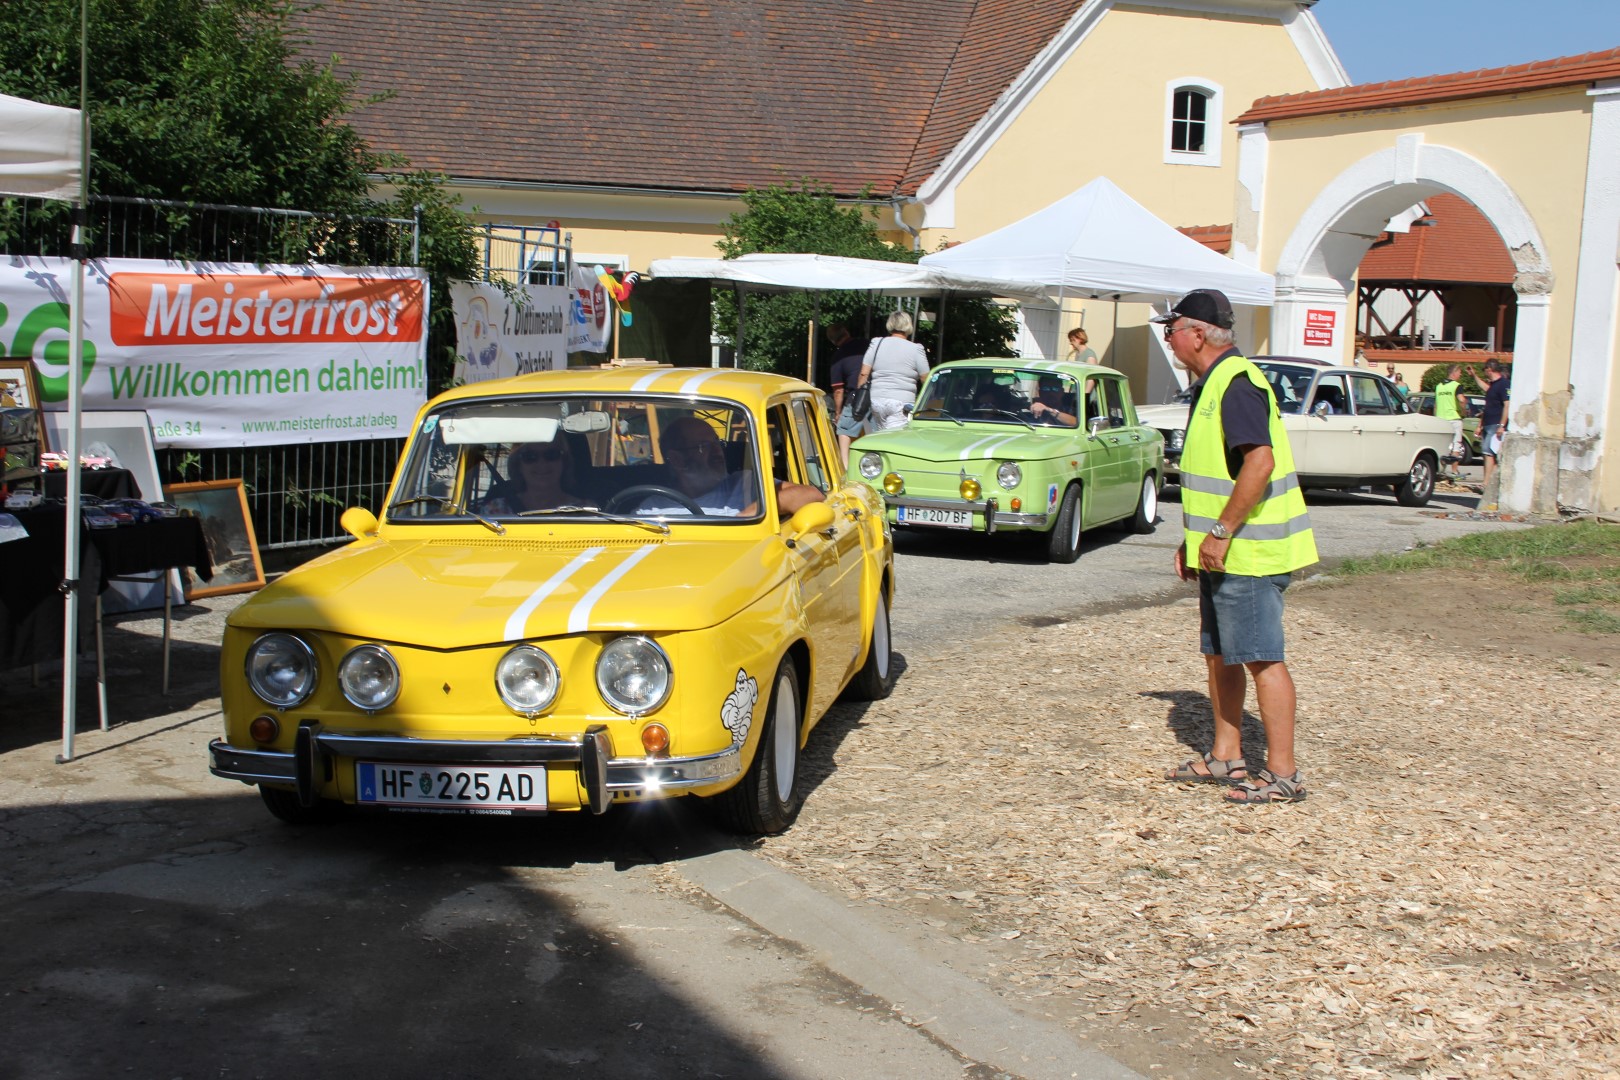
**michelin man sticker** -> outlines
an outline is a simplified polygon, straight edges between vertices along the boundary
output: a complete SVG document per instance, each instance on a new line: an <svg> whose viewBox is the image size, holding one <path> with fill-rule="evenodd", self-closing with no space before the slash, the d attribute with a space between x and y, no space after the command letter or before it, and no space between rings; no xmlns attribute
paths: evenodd
<svg viewBox="0 0 1620 1080"><path fill-rule="evenodd" d="M734 745L739 746L746 742L758 697L758 681L739 668L734 689L726 698L721 709L721 719L726 728L731 731Z"/></svg>

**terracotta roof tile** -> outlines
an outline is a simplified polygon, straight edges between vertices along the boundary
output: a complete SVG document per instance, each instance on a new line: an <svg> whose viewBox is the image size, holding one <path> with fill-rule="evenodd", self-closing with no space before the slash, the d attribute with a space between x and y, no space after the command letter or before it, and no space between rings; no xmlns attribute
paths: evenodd
<svg viewBox="0 0 1620 1080"><path fill-rule="evenodd" d="M1515 266L1504 242L1485 216L1467 200L1453 194L1438 194L1427 200L1433 227L1412 227L1407 233L1385 233L1374 243L1360 264L1360 279L1364 284L1373 281L1403 281L1437 283L1512 284L1516 275Z"/></svg>
<svg viewBox="0 0 1620 1080"><path fill-rule="evenodd" d="M1574 85L1620 77L1620 47L1607 50L1504 67L1337 88L1287 95L1262 97L1232 123L1250 123L1353 111L1397 107Z"/></svg>
<svg viewBox="0 0 1620 1080"><path fill-rule="evenodd" d="M601 0L594 4L460 0L402 4L389 0L333 0L299 19L306 57L322 62L337 55L339 71L357 76L361 93L393 92L389 99L358 109L349 119L376 149L401 152L412 164L466 180L726 192L809 177L843 195L909 193L931 173L1085 0L681 0Z"/></svg>
<svg viewBox="0 0 1620 1080"><path fill-rule="evenodd" d="M1178 231L1219 253L1226 254L1231 251L1233 226L1230 224L1220 225L1186 226L1178 227Z"/></svg>

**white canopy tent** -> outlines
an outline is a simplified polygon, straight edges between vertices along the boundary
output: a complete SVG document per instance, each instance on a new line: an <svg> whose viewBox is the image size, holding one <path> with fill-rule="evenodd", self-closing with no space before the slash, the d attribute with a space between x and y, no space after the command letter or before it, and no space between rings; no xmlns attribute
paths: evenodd
<svg viewBox="0 0 1620 1080"><path fill-rule="evenodd" d="M1101 176L1066 197L1017 222L946 250L921 257L920 267L990 281L1035 283L1060 303L1067 296L1153 304L1177 298L1194 288L1221 289L1234 304L1268 306L1273 302L1274 282L1271 275L1239 264L1202 245L1156 217L1109 180Z"/></svg>
<svg viewBox="0 0 1620 1080"><path fill-rule="evenodd" d="M82 211L88 162L88 129L82 110L67 109L0 94L0 193L74 202ZM69 296L70 342L68 361L69 438L67 456L64 582L76 582L80 562L79 506L82 482L77 464L80 451L82 415L82 389L84 257L78 253ZM79 608L75 587L65 588L62 747L58 762L72 760L76 707ZM81 226L75 226L75 247L82 243Z"/></svg>

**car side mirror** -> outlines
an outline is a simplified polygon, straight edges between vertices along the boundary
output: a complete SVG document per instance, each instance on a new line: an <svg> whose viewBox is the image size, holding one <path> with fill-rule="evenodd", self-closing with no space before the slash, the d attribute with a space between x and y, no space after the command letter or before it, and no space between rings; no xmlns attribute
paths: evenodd
<svg viewBox="0 0 1620 1080"><path fill-rule="evenodd" d="M907 403L902 408L902 413L907 416L910 416L915 410L915 403Z"/></svg>
<svg viewBox="0 0 1620 1080"><path fill-rule="evenodd" d="M836 516L833 506L824 501L810 502L793 514L788 523L788 537L791 545L811 533L826 531L834 527Z"/></svg>
<svg viewBox="0 0 1620 1080"><path fill-rule="evenodd" d="M1332 412L1332 407L1327 401L1321 401L1316 404L1313 410L1313 415L1320 417L1325 417Z"/></svg>
<svg viewBox="0 0 1620 1080"><path fill-rule="evenodd" d="M1087 428L1089 436L1094 437L1098 435L1101 431L1110 427L1111 423L1110 418L1103 416L1094 416L1088 421Z"/></svg>
<svg viewBox="0 0 1620 1080"><path fill-rule="evenodd" d="M375 515L365 508L356 506L346 509L340 519L340 525L344 530L357 539L375 538L379 523Z"/></svg>

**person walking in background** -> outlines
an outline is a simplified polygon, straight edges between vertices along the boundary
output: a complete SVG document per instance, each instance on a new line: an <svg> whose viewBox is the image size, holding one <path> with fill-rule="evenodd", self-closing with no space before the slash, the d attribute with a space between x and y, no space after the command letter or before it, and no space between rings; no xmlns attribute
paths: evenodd
<svg viewBox="0 0 1620 1080"><path fill-rule="evenodd" d="M867 346L857 386L871 380L871 420L877 431L903 427L907 421L906 406L914 404L922 380L929 374L926 352L922 346L909 340L914 326L911 316L902 310L888 315L886 322L887 336L875 339Z"/></svg>
<svg viewBox="0 0 1620 1080"><path fill-rule="evenodd" d="M1452 440L1446 458L1454 463L1466 459L1466 447L1463 436L1463 421L1458 399L1462 369L1460 365L1452 364L1448 370L1446 381L1435 386L1435 418L1450 422L1452 429Z"/></svg>
<svg viewBox="0 0 1620 1080"><path fill-rule="evenodd" d="M1178 578L1199 582L1201 635L1215 726L1211 750L1165 773L1167 781L1229 784L1228 803L1243 804L1302 801L1307 793L1294 757L1296 690L1284 659L1283 595L1293 572L1319 559L1280 411L1265 376L1233 346L1233 312L1226 295L1214 290L1195 290L1158 319L1175 361L1196 375L1180 468L1185 538L1173 557ZM1266 741L1267 767L1251 772L1243 756L1241 727L1246 689L1245 670L1254 682Z"/></svg>
<svg viewBox="0 0 1620 1080"><path fill-rule="evenodd" d="M1505 434L1508 424L1508 400L1510 384L1502 364L1494 358L1485 362L1485 374L1488 381L1480 419L1481 452L1484 458L1483 487L1488 487L1497 468L1501 436ZM1497 504L1491 503L1481 508L1495 510Z"/></svg>
<svg viewBox="0 0 1620 1080"><path fill-rule="evenodd" d="M849 408L850 397L859 379L865 345L851 335L846 323L834 322L827 326L827 335L834 348L830 379L833 401L833 411L841 459L847 459L850 442L864 432L865 423L854 419Z"/></svg>
<svg viewBox="0 0 1620 1080"><path fill-rule="evenodd" d="M1392 376L1394 386L1402 401L1408 400L1409 395L1409 388L1405 382L1403 373L1398 372L1394 372Z"/></svg>
<svg viewBox="0 0 1620 1080"><path fill-rule="evenodd" d="M1068 332L1067 336L1070 347L1069 360L1081 363L1094 364L1098 362L1097 354L1089 346L1089 334L1082 327L1076 327Z"/></svg>

